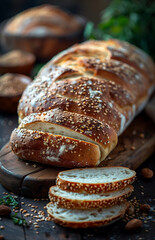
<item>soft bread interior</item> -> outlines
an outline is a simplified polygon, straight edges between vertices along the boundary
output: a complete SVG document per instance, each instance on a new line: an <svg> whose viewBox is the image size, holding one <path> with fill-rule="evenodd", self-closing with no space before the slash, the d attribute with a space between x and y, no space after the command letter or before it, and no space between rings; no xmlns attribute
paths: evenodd
<svg viewBox="0 0 155 240"><path fill-rule="evenodd" d="M37 130L39 131L51 133L57 135L61 135L67 137L69 137L75 139L82 140L86 142L92 143L99 146L101 154L100 161L104 160L105 158L109 153L109 148L105 146L104 148L100 143L96 142L90 138L82 134L72 130L66 127L61 126L56 124L45 122L34 122L29 124L24 125L21 123L22 124L18 127L21 129L23 128L31 130Z"/></svg>
<svg viewBox="0 0 155 240"><path fill-rule="evenodd" d="M123 215L126 209L126 204L124 203L119 204L121 205L116 205L108 208L98 209L88 209L90 210L84 209L83 210L73 209L61 208L54 204L49 203L47 206L47 207L49 214L53 215L56 219L60 219L69 222L80 222L97 221L111 220L116 217L119 216Z"/></svg>
<svg viewBox="0 0 155 240"><path fill-rule="evenodd" d="M117 182L122 180L126 180L135 176L136 175L135 171L131 170L127 168L119 167L106 167L104 168L99 168L81 169L75 169L67 171L60 172L59 174L59 178L66 181L84 183L89 183L93 184L98 183L102 183Z"/></svg>
<svg viewBox="0 0 155 240"><path fill-rule="evenodd" d="M53 194L54 194L54 196L62 197L71 200L69 199L82 201L85 200L91 201L94 200L105 200L115 198L119 198L119 197L127 194L133 191L133 187L130 185L125 188L117 191L105 192L104 192L100 194L95 194L79 193L66 191L62 190L56 186L51 188L50 189L50 193Z"/></svg>

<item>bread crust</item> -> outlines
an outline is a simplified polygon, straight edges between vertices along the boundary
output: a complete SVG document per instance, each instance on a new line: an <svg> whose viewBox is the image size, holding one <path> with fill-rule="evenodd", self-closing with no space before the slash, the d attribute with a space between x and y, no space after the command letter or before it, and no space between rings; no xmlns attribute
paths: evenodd
<svg viewBox="0 0 155 240"><path fill-rule="evenodd" d="M139 72L147 78L150 83L154 81L154 76L155 72L154 63L152 59L143 51L137 47L127 42L118 40L116 39L110 39L106 41L97 41L93 40L87 41L77 46L70 48L68 52L66 52L63 54L59 54L54 58L54 62L58 62L62 60L62 58L68 59L69 57L69 52L71 56L76 55L83 55L88 56L95 55L97 58L98 54L102 59L113 59L127 64L132 67L138 72Z"/></svg>
<svg viewBox="0 0 155 240"><path fill-rule="evenodd" d="M76 209L86 209L99 208L103 208L115 205L121 202L125 202L123 201L128 197L129 197L133 190L133 186L132 185L128 185L129 189L125 194L121 194L118 196L113 197L106 198L108 199L83 200L71 199L56 195L52 190L55 186L52 186L49 190L49 198L51 203L57 203L58 207Z"/></svg>
<svg viewBox="0 0 155 240"><path fill-rule="evenodd" d="M50 165L61 167L66 167L71 168L69 167L90 166L95 166L99 164L100 160L100 151L98 146L94 144L85 142L85 141L74 139L58 135L50 134L50 133L24 129L15 129L11 135L10 141L12 149L16 155L20 158L31 161L38 162Z"/></svg>
<svg viewBox="0 0 155 240"><path fill-rule="evenodd" d="M49 207L51 203L50 202L47 206L47 211L52 220L57 223L65 227L76 228L74 229L81 228L85 228L96 227L105 226L123 217L125 213L129 206L130 205L126 202L125 201L125 206L122 210L118 215L102 221L103 220L97 221L88 221L76 222L66 221L62 219L58 218L55 217L49 209Z"/></svg>
<svg viewBox="0 0 155 240"><path fill-rule="evenodd" d="M78 138L82 139L87 142L91 142L100 146L101 152L101 162L106 157L109 152L110 151L116 146L117 142L117 136L115 131L107 124L103 122L96 120L96 119L79 114L65 111L61 111L60 109L53 109L53 111L50 111L44 112L40 114L32 114L25 118L20 125L19 128L27 129L38 130L46 132L50 132L56 134L64 135L69 137ZM60 129L59 131L56 129L60 126L62 130ZM55 133L54 131L58 131L58 132ZM47 126L44 125L47 124ZM71 135L66 135L69 134Z"/></svg>
<svg viewBox="0 0 155 240"><path fill-rule="evenodd" d="M50 128L54 127L63 130L56 133L70 138L72 133L75 139L81 139L86 143L91 142L98 145L101 151L101 156L100 161L104 160L107 156L117 144L117 138L126 128L134 118L145 106L155 86L155 77L154 79L155 67L153 61L142 51L135 47L129 44L115 40L107 41L90 41L74 46L55 57L46 65L42 69L35 80L24 92L19 104L18 111L20 120L29 115L21 124L19 128L37 130L54 133ZM88 160L81 160L86 162L87 167ZM45 129L43 125L49 125ZM67 160L72 162L71 157ZM81 166L85 166L82 162ZM147 65L147 60L150 66Z"/></svg>
<svg viewBox="0 0 155 240"><path fill-rule="evenodd" d="M107 47L106 48L110 51L111 55L111 59L121 60L134 68L143 75L151 82L149 83L153 83L154 79L155 70L154 63L149 55L148 55L143 51L137 47L127 42L123 42L115 39L111 39L105 42Z"/></svg>
<svg viewBox="0 0 155 240"><path fill-rule="evenodd" d="M46 70L43 69L34 83L24 92L18 108L18 113L21 119L33 112L40 112L47 111L50 109L58 107L63 110L69 111L73 111L77 113L87 114L88 111L91 114L99 113L100 119L104 118L103 112L101 112L101 107L100 108L101 101L110 102L114 102L116 109L118 112L117 104L120 110L128 119L128 115L124 113L126 106L128 111L132 115L136 113L132 111L132 106L135 105L135 111L139 104L137 101L147 97L149 85L147 80L140 74L131 67L126 64L113 60L106 60L102 61L94 59L83 58L79 60L76 59L73 67L69 61L70 68L67 66L51 66L52 62L48 64ZM48 75L48 66L49 64L50 73L51 77L44 78L43 74ZM38 95L42 90L46 97L42 99ZM64 73L74 81L64 79ZM88 76L87 71L92 71L92 76L86 77ZM85 100L87 102L87 106L82 105ZM78 71L80 76L78 80L77 77ZM84 70L78 70L81 66ZM26 112L24 107L24 106L26 106ZM103 102L102 106L104 106Z"/></svg>
<svg viewBox="0 0 155 240"><path fill-rule="evenodd" d="M133 183L135 179L136 175L136 172L133 171L133 176L129 178L118 181L116 181L105 183L81 183L70 181L65 180L60 177L60 175L61 173L58 174L57 179L57 186L61 189L66 191L77 192L83 193L94 194L111 191L113 191L124 188L128 185ZM73 171L74 169L70 170L66 170L65 172L69 171ZM102 167L105 168L112 168L110 167ZM102 168L101 166L100 169ZM123 169L125 168L124 166ZM121 168L120 166L119 168ZM128 169L127 167L126 169Z"/></svg>

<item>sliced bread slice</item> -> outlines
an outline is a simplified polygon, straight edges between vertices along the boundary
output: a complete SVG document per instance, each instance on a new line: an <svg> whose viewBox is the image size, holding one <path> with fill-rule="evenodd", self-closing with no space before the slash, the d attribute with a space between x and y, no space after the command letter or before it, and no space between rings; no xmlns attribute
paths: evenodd
<svg viewBox="0 0 155 240"><path fill-rule="evenodd" d="M47 206L47 211L52 220L57 223L65 227L78 228L97 227L106 225L114 222L124 216L125 213L128 207L128 204L129 203L125 202L108 208L96 209L81 209L83 210L75 209L70 209L58 207L57 204L49 203Z"/></svg>
<svg viewBox="0 0 155 240"><path fill-rule="evenodd" d="M57 181L57 186L63 190L75 192L80 192L92 194L105 192L117 190L123 188L128 185L132 183L135 180L136 172L125 167L101 167L99 168L85 168L75 169L63 171L58 174Z"/></svg>
<svg viewBox="0 0 155 240"><path fill-rule="evenodd" d="M99 208L107 207L112 206L123 201L131 194L133 190L133 186L130 185L125 188L120 190L97 194L88 194L82 193L70 192L62 190L56 186L52 186L49 191L49 197L51 202L54 203L56 202L59 207L70 208L82 209Z"/></svg>

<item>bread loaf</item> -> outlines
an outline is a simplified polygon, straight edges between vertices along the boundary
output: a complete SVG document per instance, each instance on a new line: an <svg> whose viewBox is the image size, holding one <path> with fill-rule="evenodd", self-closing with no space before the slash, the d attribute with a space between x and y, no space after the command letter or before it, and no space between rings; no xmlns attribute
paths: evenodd
<svg viewBox="0 0 155 240"><path fill-rule="evenodd" d="M97 194L78 193L74 192L65 191L61 189L57 186L52 186L49 190L49 196L50 202L54 203L56 202L59 207L69 208L76 209L85 209L100 208L104 208L115 205L119 203L124 201L127 197L129 197L133 190L133 186L129 184L126 188L115 191L108 192Z"/></svg>
<svg viewBox="0 0 155 240"><path fill-rule="evenodd" d="M35 80L25 91L20 101L18 109L19 119L21 123L18 129L13 132L11 139L12 148L15 154L20 157L28 160L44 162L49 158L48 164L67 167L95 166L105 159L117 144L118 136L123 132L133 119L144 107L155 86L155 67L153 62L149 56L144 52L128 43L112 39L107 41L89 41L72 47L56 56L47 64L42 68ZM32 136L28 138L30 131L47 136L38 140ZM71 138L74 142L85 143L86 147L84 151L80 147L76 147L70 143ZM32 155L33 150L36 152L33 142L34 140L36 146L39 141L40 147L38 153L39 157L35 154ZM55 140L52 144L53 138L66 138L66 142L60 146L59 141ZM92 158L88 157L93 146L98 153L93 154Z"/></svg>
<svg viewBox="0 0 155 240"><path fill-rule="evenodd" d="M121 189L126 187L127 185L132 184L135 179L136 175L136 172L125 167L101 167L99 168L83 168L67 170L66 171L62 171L58 174L57 181L57 185L60 189L68 191L76 192L80 193L97 194L105 192L114 191Z"/></svg>
<svg viewBox="0 0 155 240"><path fill-rule="evenodd" d="M4 29L6 33L11 34L15 34L19 36L26 35L35 37L36 36L43 36L41 37L52 35L57 35L61 36L64 35L68 35L72 33L77 31L80 27L78 21L71 15L62 10L55 6L54 6L46 4L29 9L28 9L18 14L14 17L6 24L5 29Z"/></svg>
<svg viewBox="0 0 155 240"><path fill-rule="evenodd" d="M63 171L59 172L57 177L56 186L52 186L49 190L49 196L50 202L47 206L47 211L52 220L64 226L74 228L82 228L100 226L105 225L108 223L112 223L114 219L120 219L124 214L129 205L125 199L131 194L133 190L133 186L128 184L133 182L136 174L135 171L129 169L124 167L103 167L99 168L81 168Z"/></svg>
<svg viewBox="0 0 155 240"><path fill-rule="evenodd" d="M129 205L127 202L125 202L108 208L96 209L70 209L58 207L57 204L48 203L47 208L48 213L52 220L61 225L65 227L78 228L82 228L95 227L104 226L112 223L118 220L122 217L123 217Z"/></svg>
<svg viewBox="0 0 155 240"><path fill-rule="evenodd" d="M44 4L26 10L18 14L6 21L1 32L1 43L5 49L9 50L18 49L33 53L37 59L44 62L50 59L56 54L61 51L65 49L75 43L81 40L86 21L83 17L77 15L73 15L57 7L50 4Z"/></svg>

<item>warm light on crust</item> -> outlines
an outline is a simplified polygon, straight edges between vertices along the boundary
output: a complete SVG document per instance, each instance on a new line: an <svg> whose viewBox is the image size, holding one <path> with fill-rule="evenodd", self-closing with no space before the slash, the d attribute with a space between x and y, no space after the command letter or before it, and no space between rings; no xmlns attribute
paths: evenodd
<svg viewBox="0 0 155 240"><path fill-rule="evenodd" d="M66 167L73 167L96 166L107 157L117 144L118 136L122 133L135 117L145 106L155 86L155 80L154 76L155 70L154 64L150 57L141 50L127 43L116 40L111 40L107 41L89 41L72 47L59 54L40 70L35 80L24 92L19 104L18 113L21 120L25 117L15 134L19 141L17 146L15 137L11 140L13 151L21 157L28 160L37 161L37 157L28 152L30 141L22 145L22 139L19 134L21 130L28 133L28 130L35 131L35 134L42 132L41 135L45 134L47 139L54 139L58 135L63 137L75 139L77 141L84 141L86 154L81 155L81 150L77 146L76 150L72 150L73 154L67 155L68 163L64 154L60 154L66 147L69 148L69 144L58 147L60 152L58 152L56 146L49 151L46 157L50 154L51 161L46 161L43 155L38 157L38 161L58 166L65 166L65 162L67 163ZM40 143L41 150L37 152L41 154L44 143ZM124 187L130 183L124 181L121 186ZM90 151L95 150L90 159ZM112 186L108 185L107 190L112 189ZM54 158L61 159L55 162ZM91 191L95 191L92 187ZM18 151L19 146L21 151ZM79 152L80 157L77 157Z"/></svg>

